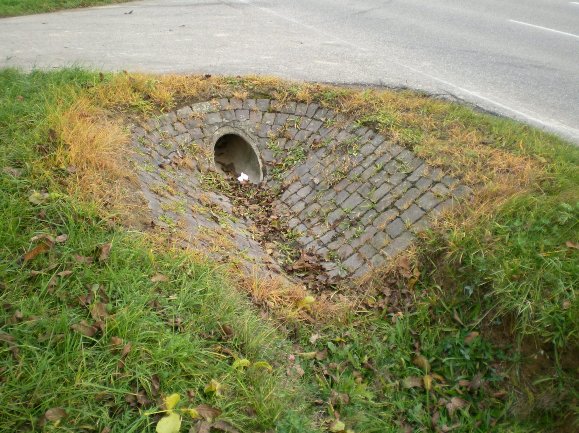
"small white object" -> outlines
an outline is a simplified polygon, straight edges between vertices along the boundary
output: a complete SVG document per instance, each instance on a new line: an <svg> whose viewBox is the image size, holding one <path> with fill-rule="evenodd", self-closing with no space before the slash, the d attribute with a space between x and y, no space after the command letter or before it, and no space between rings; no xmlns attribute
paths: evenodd
<svg viewBox="0 0 579 433"><path fill-rule="evenodd" d="M237 178L240 183L247 183L245 182L249 181L249 176L246 174L242 172L241 172L240 176Z"/></svg>

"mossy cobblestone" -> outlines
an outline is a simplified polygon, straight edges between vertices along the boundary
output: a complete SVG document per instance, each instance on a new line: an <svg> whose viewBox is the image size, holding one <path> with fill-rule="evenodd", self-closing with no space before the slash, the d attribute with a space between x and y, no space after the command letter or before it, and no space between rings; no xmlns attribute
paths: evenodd
<svg viewBox="0 0 579 433"><path fill-rule="evenodd" d="M364 277L374 268L383 266L413 243L415 233L428 227L430 220L471 193L470 189L409 151L355 121L318 105L265 99L222 99L187 106L133 127L133 144L136 150L134 159L144 196L151 208L153 223L167 229L178 227L190 235L187 241L211 250L209 244L217 242L211 231L228 238L228 247L236 249L246 268L253 266L280 275L282 270L265 252L252 235L252 221L235 219L226 191L220 190L218 180L210 181L212 177L218 177L213 159L213 147L222 127L240 131L252 140L259 152L264 172L263 188L269 188L274 196L275 214L296 233L300 245L323 258L323 267L331 279Z"/></svg>

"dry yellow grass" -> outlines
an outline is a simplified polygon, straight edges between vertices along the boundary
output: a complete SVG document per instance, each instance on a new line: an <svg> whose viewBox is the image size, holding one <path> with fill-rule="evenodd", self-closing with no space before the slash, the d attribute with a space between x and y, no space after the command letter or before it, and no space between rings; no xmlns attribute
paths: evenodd
<svg viewBox="0 0 579 433"><path fill-rule="evenodd" d="M129 135L121 119L112 119L107 116L103 109L93 104L91 100L85 97L80 97L67 111L54 114L53 129L60 145L55 154L56 166L66 168L69 173L68 188L75 196L96 201L107 210L120 205L124 197L123 190L131 177L126 165L126 152L128 152Z"/></svg>
<svg viewBox="0 0 579 433"><path fill-rule="evenodd" d="M107 212L134 213L135 204L123 190L127 183L114 181L126 180L128 171L123 158L129 138L125 125L133 120L172 110L186 104L224 97L271 97L282 103L288 101L315 102L375 128L392 141L412 149L430 164L441 168L474 188L476 193L469 206L447 214L438 221L438 227L445 230L476 224L482 218L488 218L508 199L536 187L548 175L543 168L543 161L522 141L512 145L494 145L496 140L501 140L484 117L465 111L446 101L430 98L416 92L367 89L353 89L319 84L290 82L271 77L240 77L166 75L160 76L122 73L103 77L83 94L70 109L55 116L54 127L62 144L58 154L58 166L72 168L69 186L77 195L104 205ZM288 285L281 281L262 280L255 275L241 277L235 269L230 275L238 280L239 286L258 304L284 317L325 319L339 317L354 306L355 302L321 296L309 309L295 308L307 294L302 287ZM210 236L210 251L216 254L232 247L223 241ZM393 272L390 268L379 273L383 275Z"/></svg>

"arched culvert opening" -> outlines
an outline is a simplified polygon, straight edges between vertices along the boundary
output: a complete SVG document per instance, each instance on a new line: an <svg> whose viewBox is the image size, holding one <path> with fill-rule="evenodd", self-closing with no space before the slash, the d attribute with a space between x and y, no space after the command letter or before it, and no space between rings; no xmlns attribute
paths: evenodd
<svg viewBox="0 0 579 433"><path fill-rule="evenodd" d="M220 137L216 142L214 148L214 158L216 166L228 174L238 177L241 173L245 173L249 177L249 181L256 184L262 182L262 174L260 161L255 149L241 136L233 133L229 133Z"/></svg>

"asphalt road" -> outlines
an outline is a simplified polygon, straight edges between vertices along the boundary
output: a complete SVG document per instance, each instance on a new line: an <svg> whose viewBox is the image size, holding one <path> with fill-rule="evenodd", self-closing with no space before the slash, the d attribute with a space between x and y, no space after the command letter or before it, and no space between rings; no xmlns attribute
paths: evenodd
<svg viewBox="0 0 579 433"><path fill-rule="evenodd" d="M50 68L73 64L110 70L239 74L255 73L315 81L411 87L438 94L448 94L494 112L521 120L551 131L579 143L579 3L565 0L293 0L289 1L252 0L196 1L190 0L149 0L104 7L14 18L0 19L0 67Z"/></svg>

